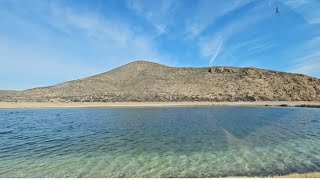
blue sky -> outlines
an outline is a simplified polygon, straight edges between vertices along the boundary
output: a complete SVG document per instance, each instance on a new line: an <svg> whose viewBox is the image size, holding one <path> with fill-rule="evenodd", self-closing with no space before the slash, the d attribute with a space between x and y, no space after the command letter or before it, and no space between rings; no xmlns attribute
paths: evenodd
<svg viewBox="0 0 320 180"><path fill-rule="evenodd" d="M0 0L0 89L14 89L19 90L41 86L51 85L100 73L135 60L147 60L171 66L187 67L220 66L255 67L290 72L302 73L320 78L320 0L314 0L206 0L70 0L57 1L35 0ZM280 16L275 14L276 5L280 9Z"/></svg>

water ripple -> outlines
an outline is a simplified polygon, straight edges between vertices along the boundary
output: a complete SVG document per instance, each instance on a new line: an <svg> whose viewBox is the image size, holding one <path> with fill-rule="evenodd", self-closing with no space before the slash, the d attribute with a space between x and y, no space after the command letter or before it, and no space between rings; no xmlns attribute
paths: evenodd
<svg viewBox="0 0 320 180"><path fill-rule="evenodd" d="M106 109L73 109L7 110L0 111L0 177L214 177L237 176L263 176L279 174L298 173L313 171L320 171L320 109L298 108L213 107L203 108L190 108Z"/></svg>

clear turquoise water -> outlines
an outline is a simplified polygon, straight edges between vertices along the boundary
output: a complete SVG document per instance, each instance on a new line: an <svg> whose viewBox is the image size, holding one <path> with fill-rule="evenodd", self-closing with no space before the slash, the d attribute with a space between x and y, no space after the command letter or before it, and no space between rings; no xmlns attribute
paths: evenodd
<svg viewBox="0 0 320 180"><path fill-rule="evenodd" d="M0 177L209 177L232 176L260 176L298 172L320 171L320 109L302 108L235 107L199 107L197 108L154 108L106 109L100 108L16 110L0 110Z"/></svg>

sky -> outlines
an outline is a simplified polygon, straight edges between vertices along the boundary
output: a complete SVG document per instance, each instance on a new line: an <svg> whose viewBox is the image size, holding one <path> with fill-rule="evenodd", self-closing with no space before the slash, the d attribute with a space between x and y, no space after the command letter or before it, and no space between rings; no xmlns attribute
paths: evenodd
<svg viewBox="0 0 320 180"><path fill-rule="evenodd" d="M230 66L239 67L252 67L305 74L320 78L320 0L155 0L27 0L0 0L0 89L22 90L42 86L52 85L101 73L136 60L145 60L159 63L170 66L183 67ZM276 13L277 6L280 13Z"/></svg>

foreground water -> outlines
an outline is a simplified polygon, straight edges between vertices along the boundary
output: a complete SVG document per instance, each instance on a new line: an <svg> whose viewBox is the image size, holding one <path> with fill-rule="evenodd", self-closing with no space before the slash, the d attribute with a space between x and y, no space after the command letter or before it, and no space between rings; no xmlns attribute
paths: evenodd
<svg viewBox="0 0 320 180"><path fill-rule="evenodd" d="M320 109L302 108L233 107L200 107L198 108L154 108L106 109L100 108L16 110L0 110L0 177L208 177L231 176L261 176L279 174L300 173L314 171L320 171Z"/></svg>

